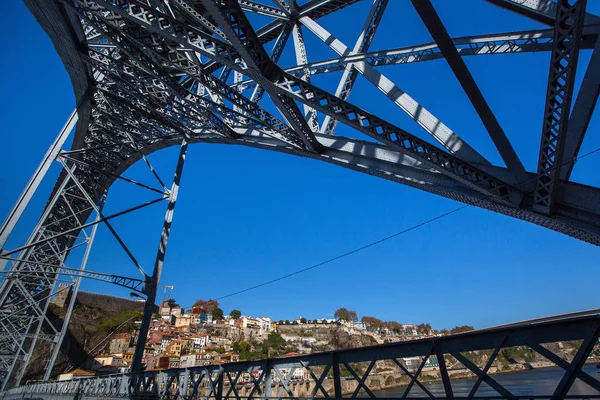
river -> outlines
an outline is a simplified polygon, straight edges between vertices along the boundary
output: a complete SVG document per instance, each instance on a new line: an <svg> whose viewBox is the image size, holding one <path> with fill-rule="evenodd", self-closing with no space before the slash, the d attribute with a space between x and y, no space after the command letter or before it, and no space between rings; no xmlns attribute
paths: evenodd
<svg viewBox="0 0 600 400"><path fill-rule="evenodd" d="M491 377L516 396L551 395L563 375L564 370L556 367L492 375ZM477 379L460 379L451 381L454 395L458 397L467 397ZM600 395L600 392L580 381L576 380L568 395L578 396ZM381 390L374 393L379 398L398 398L403 395L405 387ZM444 396L444 390L442 382L431 382L423 385L435 396ZM500 396L497 392L483 382L477 391L476 396ZM600 379L600 375L595 365L589 364L582 369L596 379ZM425 393L415 384L408 397L428 397Z"/></svg>

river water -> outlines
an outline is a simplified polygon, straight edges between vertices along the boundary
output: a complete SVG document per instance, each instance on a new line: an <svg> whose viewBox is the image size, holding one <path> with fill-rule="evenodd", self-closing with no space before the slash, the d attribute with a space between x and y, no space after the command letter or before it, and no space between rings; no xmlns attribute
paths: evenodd
<svg viewBox="0 0 600 400"><path fill-rule="evenodd" d="M492 375L490 376L503 386L515 396L542 396L551 395L562 377L565 370L556 367ZM452 381L453 394L457 397L466 397L477 380L473 379L461 379ZM577 379L571 389L568 395L579 396L600 395L598 391ZM375 395L379 398L398 398L403 395L405 387L377 391ZM423 385L435 396L445 396L442 382L431 382ZM486 384L482 382L475 396L501 396ZM600 379L599 369L592 364L584 366L583 370L596 379ZM429 397L415 384L411 390L409 397Z"/></svg>

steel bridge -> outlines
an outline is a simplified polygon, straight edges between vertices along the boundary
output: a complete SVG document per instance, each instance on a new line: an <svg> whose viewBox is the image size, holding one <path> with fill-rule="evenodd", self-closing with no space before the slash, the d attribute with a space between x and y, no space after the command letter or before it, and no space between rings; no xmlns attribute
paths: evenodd
<svg viewBox="0 0 600 400"><path fill-rule="evenodd" d="M67 278L76 292L83 276L118 284L147 295L146 307L138 344L145 340L159 282L188 145L196 142L244 145L324 161L543 226L594 245L600 245L600 189L570 181L600 89L600 17L586 12L587 0L481 0L545 25L543 29L452 38L430 0L410 0L404 5L414 8L435 42L372 52L370 48L389 0L361 0L371 5L356 43L345 44L318 21L356 3L360 0L275 0L269 5L249 0L23 0L52 41L69 74L78 104L0 229L0 263L5 275L0 288L0 374L3 389L20 384L39 339L52 343L53 349L44 378L49 379L74 303L70 302L64 326L56 327L46 319L47 302L56 292L59 280ZM545 108L542 115L537 170L527 171L462 57L537 52L550 58ZM381 72L384 66L421 62L443 58L453 72L483 124L504 165L495 165ZM163 201L168 203L157 256L152 271L146 272L110 223L114 218ZM84 270L98 224L106 225L142 275L137 279ZM348 98L357 79L366 79L423 129L413 134L351 103ZM40 219L25 244L7 249L5 243L52 163L59 162L63 168ZM155 193L155 199L110 215L102 212L109 187L118 179ZM146 155L174 144L181 148L171 187L157 175ZM311 32L339 57L309 63L303 34ZM157 185L151 186L123 177L122 172L140 160L154 173ZM333 94L311 83L313 75L344 71ZM574 87L578 58L581 51L591 51L591 59L579 88ZM297 65L286 69L279 61L288 42L292 42ZM362 140L334 135L339 121L355 130ZM79 267L66 267L67 258L78 246L85 249ZM266 25L253 26L250 13L272 18ZM134 371L141 366L143 344L135 352ZM69 150L64 146L72 132L74 136ZM271 101L260 106L266 93Z"/></svg>
<svg viewBox="0 0 600 400"><path fill-rule="evenodd" d="M576 380L590 388L594 394L570 396L576 398L600 398L600 381L581 369L600 335L600 309L586 312L530 321L448 336L323 353L210 366L105 376L67 381L33 383L4 392L4 399L41 398L48 400L73 399L124 399L240 399L319 398L391 398L378 396L377 390L385 380L398 379L403 382L401 398L498 399L569 399L569 390ZM564 370L561 378L549 392L533 395L520 395L503 385L491 374L494 362L502 350L514 346L526 346L554 362ZM552 342L579 340L581 344L574 357L567 361L550 350L547 345ZM476 377L468 389L453 390L453 384L463 371L456 369L456 364ZM469 352L486 350L490 356L484 364L478 365L469 359ZM426 383L435 375L443 383L442 393L434 393ZM295 370L302 370L308 378L300 382L292 381ZM436 368L426 368L429 358L434 358L440 365ZM418 361L416 367L407 366L403 359L409 357ZM446 366L450 359L457 363L452 367Z"/></svg>

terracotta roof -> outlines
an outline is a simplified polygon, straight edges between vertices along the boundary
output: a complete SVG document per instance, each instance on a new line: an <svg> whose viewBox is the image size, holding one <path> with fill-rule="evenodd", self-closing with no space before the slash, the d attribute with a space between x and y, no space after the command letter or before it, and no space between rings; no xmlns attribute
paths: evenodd
<svg viewBox="0 0 600 400"><path fill-rule="evenodd" d="M78 375L95 375L95 372L91 371L88 371L80 369L76 369L67 373L67 374Z"/></svg>

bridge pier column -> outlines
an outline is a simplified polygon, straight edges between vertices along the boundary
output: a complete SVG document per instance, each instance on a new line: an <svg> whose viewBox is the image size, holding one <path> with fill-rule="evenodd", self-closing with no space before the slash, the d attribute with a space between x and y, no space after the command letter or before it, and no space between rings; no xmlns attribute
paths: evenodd
<svg viewBox="0 0 600 400"><path fill-rule="evenodd" d="M184 137L181 145L171 189L169 195L169 201L161 234L158 250L152 275L147 281L149 286L145 287L143 292L147 295L140 329L131 368L131 372L138 373L142 371L142 361L143 355L151 320L154 312L154 308L156 297L161 275L173 218L174 211L178 195L180 183L186 156L189 142L187 137Z"/></svg>

